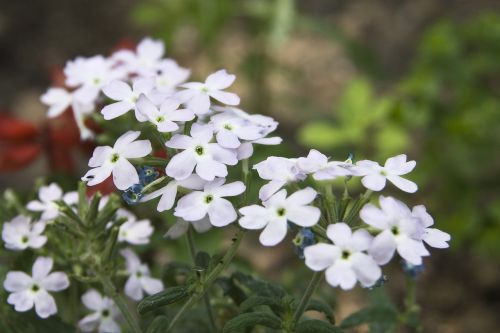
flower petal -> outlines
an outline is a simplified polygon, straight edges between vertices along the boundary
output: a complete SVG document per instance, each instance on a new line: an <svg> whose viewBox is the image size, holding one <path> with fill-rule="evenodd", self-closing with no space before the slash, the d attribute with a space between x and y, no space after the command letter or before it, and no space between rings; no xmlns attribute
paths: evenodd
<svg viewBox="0 0 500 333"><path fill-rule="evenodd" d="M208 87L212 89L216 89L218 90L225 89L232 85L236 78L236 76L232 74L226 73L228 72L224 69L214 72L208 76L205 82Z"/></svg>
<svg viewBox="0 0 500 333"><path fill-rule="evenodd" d="M48 257L38 257L34 263L32 269L32 276L34 281L40 282L47 277L53 266L53 262L52 258Z"/></svg>
<svg viewBox="0 0 500 333"><path fill-rule="evenodd" d="M272 246L276 245L282 241L285 237L287 233L287 224L285 219L279 218L281 219L275 219L270 221L261 233L259 239L262 245L267 246Z"/></svg>
<svg viewBox="0 0 500 333"><path fill-rule="evenodd" d="M13 271L7 273L6 278L3 285L6 290L10 292L17 292L22 291L30 287L33 282L32 278L27 274L23 272L19 271Z"/></svg>
<svg viewBox="0 0 500 333"><path fill-rule="evenodd" d="M69 287L70 283L68 278L66 274L63 272L53 272L46 277L40 282L42 287L47 290L50 291L60 291L65 289Z"/></svg>
<svg viewBox="0 0 500 333"><path fill-rule="evenodd" d="M166 168L166 174L171 177L177 180L185 179L191 175L197 163L196 159L191 151L186 150L173 156L168 164Z"/></svg>
<svg viewBox="0 0 500 333"><path fill-rule="evenodd" d="M121 190L125 190L131 186L139 183L139 177L137 172L134 166L127 160L121 157L116 163L112 173L113 173L113 181L116 187Z"/></svg>
<svg viewBox="0 0 500 333"><path fill-rule="evenodd" d="M321 271L333 265L335 261L339 256L340 251L338 247L330 244L319 243L314 245L309 246L304 249L305 264L311 269L315 271Z"/></svg>
<svg viewBox="0 0 500 333"><path fill-rule="evenodd" d="M228 200L221 198L215 198L209 206L207 210L210 219L211 225L218 227L223 227L235 221L237 217L237 214L232 204Z"/></svg>

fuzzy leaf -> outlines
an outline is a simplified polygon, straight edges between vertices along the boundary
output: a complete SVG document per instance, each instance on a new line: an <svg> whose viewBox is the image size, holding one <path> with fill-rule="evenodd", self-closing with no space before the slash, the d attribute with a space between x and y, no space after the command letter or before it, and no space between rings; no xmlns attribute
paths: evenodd
<svg viewBox="0 0 500 333"><path fill-rule="evenodd" d="M306 311L311 311L309 310L320 312L324 314L331 324L335 324L335 318L333 315L333 310L331 306L327 303L324 301L315 299L311 299L306 307Z"/></svg>
<svg viewBox="0 0 500 333"><path fill-rule="evenodd" d="M161 333L165 331L168 326L169 322L169 319L165 316L161 315L161 316L156 317L153 321L148 327L146 333Z"/></svg>
<svg viewBox="0 0 500 333"><path fill-rule="evenodd" d="M138 305L138 313L143 314L156 309L156 308L181 301L189 296L189 292L188 292L186 287L181 286L174 287L168 288L161 292L148 296L141 301Z"/></svg>
<svg viewBox="0 0 500 333"><path fill-rule="evenodd" d="M247 299L240 304L240 312L246 312L250 311L255 307L265 305L271 306L269 307L273 308L280 308L281 306L279 299L263 296L249 296Z"/></svg>
<svg viewBox="0 0 500 333"><path fill-rule="evenodd" d="M361 310L352 314L342 321L340 327L344 328L348 328L360 325L365 323L384 322L388 323L396 321L397 317L397 312L393 308L385 306L383 307L374 307L368 307Z"/></svg>
<svg viewBox="0 0 500 333"><path fill-rule="evenodd" d="M344 331L338 327L334 326L331 324L321 320L305 320L297 324L295 330L296 333L341 333Z"/></svg>
<svg viewBox="0 0 500 333"><path fill-rule="evenodd" d="M250 312L241 314L233 318L226 323L223 329L223 333L239 333L244 332L248 329L259 325L275 329L279 329L281 326L281 319L274 315L267 312Z"/></svg>

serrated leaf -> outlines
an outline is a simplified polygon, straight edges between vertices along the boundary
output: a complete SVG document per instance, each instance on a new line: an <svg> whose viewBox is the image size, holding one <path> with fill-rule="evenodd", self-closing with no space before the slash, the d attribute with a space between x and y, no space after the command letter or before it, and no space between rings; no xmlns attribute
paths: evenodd
<svg viewBox="0 0 500 333"><path fill-rule="evenodd" d="M323 313L330 322L330 323L335 324L335 318L333 314L333 310L331 306L327 303L324 301L316 299L311 299L313 300L310 300L305 310L307 311L311 310Z"/></svg>
<svg viewBox="0 0 500 333"><path fill-rule="evenodd" d="M148 296L141 301L138 305L138 312L141 314L147 313L160 307L178 302L188 297L189 293L184 285L175 287L168 288L161 292Z"/></svg>
<svg viewBox="0 0 500 333"><path fill-rule="evenodd" d="M340 325L340 327L344 328L348 328L356 326L367 323L381 322L386 323L395 322L397 319L397 312L393 308L385 306L383 307L375 307L371 307L365 308L354 313L344 319Z"/></svg>
<svg viewBox="0 0 500 333"><path fill-rule="evenodd" d="M296 325L295 332L298 333L343 333L343 330L327 322L313 319L314 320L306 320L302 321Z"/></svg>
<svg viewBox="0 0 500 333"><path fill-rule="evenodd" d="M250 312L241 314L233 318L226 323L223 329L223 333L238 333L245 332L245 330L254 327L258 325L270 328L277 329L281 328L281 319L273 314L266 312Z"/></svg>
<svg viewBox="0 0 500 333"><path fill-rule="evenodd" d="M148 327L146 333L163 333L166 329L168 326L170 321L169 320L166 316L161 315L161 316L156 317Z"/></svg>
<svg viewBox="0 0 500 333"><path fill-rule="evenodd" d="M249 296L247 299L240 304L240 312L246 312L250 311L255 307L265 305L269 306L272 308L281 308L281 305L279 300L275 298L263 296Z"/></svg>

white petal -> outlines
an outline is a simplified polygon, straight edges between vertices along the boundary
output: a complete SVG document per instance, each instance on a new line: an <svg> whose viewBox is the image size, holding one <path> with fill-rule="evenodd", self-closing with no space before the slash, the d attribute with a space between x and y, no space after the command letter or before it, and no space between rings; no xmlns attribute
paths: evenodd
<svg viewBox="0 0 500 333"><path fill-rule="evenodd" d="M116 187L121 190L125 190L131 186L139 183L139 177L135 168L129 161L121 157L116 163L112 173L113 173L113 181Z"/></svg>
<svg viewBox="0 0 500 333"><path fill-rule="evenodd" d="M407 163L407 156L403 154L397 156L389 158L386 162L384 166L385 169L392 175L402 175L406 174L410 172L414 169L416 165L416 161L408 161Z"/></svg>
<svg viewBox="0 0 500 333"><path fill-rule="evenodd" d="M388 228L388 222L389 218L383 211L374 205L370 203L364 205L360 212L360 216L363 221L367 224L375 228L382 230Z"/></svg>
<svg viewBox="0 0 500 333"><path fill-rule="evenodd" d="M191 110L196 114L199 115L204 114L208 112L210 107L210 100L209 96L203 93L199 93L194 96L187 102L187 108Z"/></svg>
<svg viewBox="0 0 500 333"><path fill-rule="evenodd" d="M215 160L221 163L223 163L229 165L236 165L238 162L238 158L237 160L236 153L232 150L226 149L222 147L221 148L218 144L212 143L214 144L209 144L209 148L210 152Z"/></svg>
<svg viewBox="0 0 500 333"><path fill-rule="evenodd" d="M32 272L33 280L40 282L46 277L51 270L53 266L53 262L52 258L46 257L38 257L35 261L32 268Z"/></svg>
<svg viewBox="0 0 500 333"><path fill-rule="evenodd" d="M173 156L168 164L166 168L166 174L171 177L177 180L185 179L191 175L196 164L196 159L191 151L186 150Z"/></svg>
<svg viewBox="0 0 500 333"><path fill-rule="evenodd" d="M23 272L17 271L7 272L6 278L3 285L6 290L10 292L15 292L22 291L28 288L29 288L33 281L31 277L25 273Z"/></svg>
<svg viewBox="0 0 500 333"><path fill-rule="evenodd" d="M103 303L103 299L101 295L98 291L94 289L91 289L82 295L82 302L87 308L91 310L100 311L102 308Z"/></svg>
<svg viewBox="0 0 500 333"><path fill-rule="evenodd" d="M191 110L185 109L179 109L172 112L168 113L167 112L167 116L170 120L175 121L184 122L192 120L195 116L193 112Z"/></svg>
<svg viewBox="0 0 500 333"><path fill-rule="evenodd" d="M99 167L89 170L82 178L82 180L87 181L87 186L92 186L100 183L108 178L111 174L113 170L113 166L109 164Z"/></svg>
<svg viewBox="0 0 500 333"><path fill-rule="evenodd" d="M146 116L150 119L154 119L159 113L159 111L157 108L150 99L145 96L145 95L141 94L138 99L136 105L137 110L141 113Z"/></svg>
<svg viewBox="0 0 500 333"><path fill-rule="evenodd" d="M267 246L273 246L281 242L285 237L287 233L287 224L285 219L275 219L270 221L261 233L259 239L262 245Z"/></svg>
<svg viewBox="0 0 500 333"><path fill-rule="evenodd" d="M215 198L209 207L207 211L212 225L218 227L222 227L227 225L235 221L237 217L237 214L232 204L228 200L221 198Z"/></svg>
<svg viewBox="0 0 500 333"><path fill-rule="evenodd" d="M414 265L422 265L422 257L420 252L421 250L422 242L408 238L406 238L403 240L398 242L397 246L397 250L400 256L404 259L410 263Z"/></svg>
<svg viewBox="0 0 500 333"><path fill-rule="evenodd" d="M212 139L214 130L212 126L210 125L204 125L196 123L192 125L190 132L191 136L197 140L199 142L207 143Z"/></svg>
<svg viewBox="0 0 500 333"><path fill-rule="evenodd" d="M252 143L248 142L244 142L238 147L237 152L237 158L238 160L242 160L247 159L253 155L253 147Z"/></svg>
<svg viewBox="0 0 500 333"><path fill-rule="evenodd" d="M449 234L438 229L432 228L428 228L425 230L425 234L423 239L426 243L432 247L437 248L448 248L450 244L446 243L449 242L451 238Z"/></svg>
<svg viewBox="0 0 500 333"><path fill-rule="evenodd" d="M127 272L128 270L129 274L133 274L138 271L141 265L141 263L139 257L130 248L126 248L119 251L120 255L121 255L125 258L127 267Z"/></svg>
<svg viewBox="0 0 500 333"><path fill-rule="evenodd" d="M307 205L311 203L315 198L317 194L317 192L313 189L311 187L307 187L307 188L300 190L297 191L292 194L286 199L287 203L287 205L293 206L302 205Z"/></svg>
<svg viewBox="0 0 500 333"><path fill-rule="evenodd" d="M134 141L140 136L141 132L139 131L128 131L119 137L116 141L114 145L114 149L117 151L122 151L126 150L128 145Z"/></svg>
<svg viewBox="0 0 500 333"><path fill-rule="evenodd" d="M112 318L109 317L101 321L101 323L99 326L99 333L112 333L110 332L116 333L120 333L121 331L120 327L116 321Z"/></svg>
<svg viewBox="0 0 500 333"><path fill-rule="evenodd" d="M42 318L46 318L57 313L57 307L54 298L48 293L44 290L40 290L36 295L34 300L35 308L37 315Z"/></svg>
<svg viewBox="0 0 500 333"><path fill-rule="evenodd" d="M367 255L363 253L355 253L351 259L352 263L352 267L355 273L357 278L363 286L368 287L373 285L381 276L382 272L380 268L374 260L374 259Z"/></svg>
<svg viewBox="0 0 500 333"><path fill-rule="evenodd" d="M269 221L269 213L267 209L261 206L257 205L253 205L240 208L239 211L243 216L239 219L239 223L242 228L255 230L256 229L261 229L265 227Z"/></svg>
<svg viewBox="0 0 500 333"><path fill-rule="evenodd" d="M231 106L239 105L240 101L240 99L238 95L234 93L233 93L217 90L210 92L210 96L222 103L228 105L233 105Z"/></svg>
<svg viewBox="0 0 500 333"><path fill-rule="evenodd" d="M347 224L343 223L336 223L328 226L327 231L327 236L334 244L343 248L347 246L351 241L352 233L350 228Z"/></svg>
<svg viewBox="0 0 500 333"><path fill-rule="evenodd" d="M224 69L223 69L209 75L205 81L206 85L212 89L218 89L216 90L225 89L232 85L232 84L236 78L236 76L232 74L228 74L226 70Z"/></svg>
<svg viewBox="0 0 500 333"><path fill-rule="evenodd" d="M199 220L205 216L207 212L207 206L204 201L205 199L205 193L196 191L188 194L183 197L179 200L175 209L174 215L182 218L187 221L194 221Z"/></svg>
<svg viewBox="0 0 500 333"><path fill-rule="evenodd" d="M132 90L128 84L122 81L116 80L114 80L109 83L102 88L103 93L108 97L112 99L117 101L121 101L130 98L132 94Z"/></svg>
<svg viewBox="0 0 500 333"><path fill-rule="evenodd" d="M335 261L339 256L339 250L336 246L329 244L321 243L317 243L319 244L312 245L305 248L304 251L305 264L311 269L315 271L320 271L325 269L333 265Z"/></svg>
<svg viewBox="0 0 500 333"><path fill-rule="evenodd" d="M127 101L122 101L114 103L105 106L101 111L102 114L105 120L110 120L118 117L124 114L129 111L133 108L133 104L131 102Z"/></svg>
<svg viewBox="0 0 500 333"><path fill-rule="evenodd" d="M146 293L151 295L159 292L163 290L164 288L163 284L161 280L152 278L147 276L145 276L141 278L141 283L143 288Z"/></svg>
<svg viewBox="0 0 500 333"><path fill-rule="evenodd" d="M26 290L27 291L23 291L15 292L9 295L7 299L8 304L14 305L15 306L15 310L19 312L24 312L29 310L33 307L34 303L34 301L31 292Z"/></svg>
<svg viewBox="0 0 500 333"><path fill-rule="evenodd" d="M190 223L186 221L181 218L179 218L175 224L171 227L170 227L168 231L164 236L165 238L170 239L177 239L179 238L187 232L190 225Z"/></svg>
<svg viewBox="0 0 500 333"><path fill-rule="evenodd" d="M66 274L62 272L53 272L46 277L40 282L42 287L47 290L50 291L60 291L65 289L68 288L70 283L68 278Z"/></svg>
<svg viewBox="0 0 500 333"><path fill-rule="evenodd" d="M381 233L375 237L369 250L369 253L379 265L383 265L390 261L393 256L396 249L396 243L392 234L390 230L386 230Z"/></svg>
<svg viewBox="0 0 500 333"><path fill-rule="evenodd" d="M141 284L139 280L135 275L131 275L133 276L130 276L125 285L124 290L126 295L137 302L143 298L143 293Z"/></svg>
<svg viewBox="0 0 500 333"><path fill-rule="evenodd" d="M203 179L208 181L212 181L216 177L227 177L227 167L223 164L209 158L205 158L198 161L196 168L196 173Z"/></svg>
<svg viewBox="0 0 500 333"><path fill-rule="evenodd" d="M194 142L192 138L186 135L175 134L169 141L168 140L165 144L167 147L177 149L187 149L194 145Z"/></svg>
<svg viewBox="0 0 500 333"><path fill-rule="evenodd" d="M245 186L242 181L237 181L227 184L223 185L213 190L212 189L212 193L218 196L223 197L231 196L235 196L239 195L245 191Z"/></svg>
<svg viewBox="0 0 500 333"><path fill-rule="evenodd" d="M84 332L93 332L98 326L100 322L100 317L101 319L100 313L96 312L86 316L79 321L77 325L78 325L78 328Z"/></svg>
<svg viewBox="0 0 500 333"><path fill-rule="evenodd" d="M409 180L403 178L399 176L394 176L390 175L392 176L387 176L387 179L392 182L395 186L404 191L408 193L414 193L418 190L418 186L413 182Z"/></svg>
<svg viewBox="0 0 500 333"><path fill-rule="evenodd" d="M286 181L276 180L271 180L270 182L260 188L259 193L259 199L263 201L264 201L268 200L271 196L281 189L282 187L286 185Z"/></svg>
<svg viewBox="0 0 500 333"><path fill-rule="evenodd" d="M373 238L367 230L363 229L359 229L355 231L354 230L351 240L351 244L350 244L352 248L353 249L357 251L365 251L369 249L373 240Z"/></svg>
<svg viewBox="0 0 500 333"><path fill-rule="evenodd" d="M233 132L226 129L220 129L216 136L217 142L217 143L226 148L230 148L234 149L239 147L241 143L240 142L237 135Z"/></svg>
<svg viewBox="0 0 500 333"><path fill-rule="evenodd" d="M146 156L151 153L152 149L151 142L148 140L139 140L128 144L128 145L125 150L120 151L121 156L128 159L133 158L140 158Z"/></svg>
<svg viewBox="0 0 500 333"><path fill-rule="evenodd" d="M59 200L62 198L63 193L61 189L57 184L53 183L52 183L48 186L42 186L39 192L39 198L40 198L42 202L48 202L52 201Z"/></svg>
<svg viewBox="0 0 500 333"><path fill-rule="evenodd" d="M316 207L310 206L287 206L286 211L286 215L287 219L296 224L303 227L310 227L316 224L319 220L321 213L320 209Z"/></svg>
<svg viewBox="0 0 500 333"><path fill-rule="evenodd" d="M108 146L99 146L94 149L93 154L89 161L88 165L91 167L98 167L103 165L111 156L113 152L112 148Z"/></svg>
<svg viewBox="0 0 500 333"><path fill-rule="evenodd" d="M382 190L385 186L386 182L386 178L380 174L370 174L368 175L363 177L361 181L364 186L368 189L372 190L373 191L378 191Z"/></svg>
<svg viewBox="0 0 500 333"><path fill-rule="evenodd" d="M325 273L327 282L334 287L339 286L344 290L350 290L355 286L356 282L356 276L350 265L339 259L334 265L327 269Z"/></svg>

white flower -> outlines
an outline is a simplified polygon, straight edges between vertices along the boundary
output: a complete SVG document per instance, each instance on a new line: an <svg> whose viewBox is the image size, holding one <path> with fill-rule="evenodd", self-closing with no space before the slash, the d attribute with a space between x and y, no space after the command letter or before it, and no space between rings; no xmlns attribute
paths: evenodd
<svg viewBox="0 0 500 333"><path fill-rule="evenodd" d="M101 111L102 114L106 120L113 119L122 115L131 110L134 110L136 119L139 121L144 121L148 118L141 113L136 104L141 94L149 94L154 87L154 80L149 78L141 78L133 81L132 88L126 83L119 80L115 80L104 86L102 90L104 94L113 100L118 101L116 102L105 106Z"/></svg>
<svg viewBox="0 0 500 333"><path fill-rule="evenodd" d="M208 76L205 83L197 82L190 82L180 85L187 90L180 91L177 95L183 102L187 103L187 107L199 115L208 113L211 105L210 98L211 97L224 104L229 105L239 105L240 99L236 94L222 91L232 85L235 79L235 75L229 74L224 70L220 70Z"/></svg>
<svg viewBox="0 0 500 333"><path fill-rule="evenodd" d="M245 186L242 182L238 181L227 184L224 184L225 180L224 177L213 181L209 182L204 185L203 191L194 191L181 198L176 206L174 215L182 218L187 221L196 221L201 219L208 214L210 222L213 226L222 227L234 222L237 218L237 214L232 204L223 197L233 196L237 196L245 191Z"/></svg>
<svg viewBox="0 0 500 333"><path fill-rule="evenodd" d="M149 38L145 38L138 44L135 52L128 50L120 50L112 55L112 59L116 61L121 62L128 72L141 75L142 76L151 76L155 75L160 64L160 62L165 52L165 47L162 41Z"/></svg>
<svg viewBox="0 0 500 333"><path fill-rule="evenodd" d="M139 301L144 297L144 292L150 295L162 291L164 288L163 284L161 280L150 277L149 269L147 265L141 263L139 258L132 250L127 248L120 251L120 253L126 260L126 265L128 273L130 276L125 285L125 294L134 300Z"/></svg>
<svg viewBox="0 0 500 333"><path fill-rule="evenodd" d="M2 238L5 243L5 248L13 250L23 250L29 247L32 248L40 248L47 242L47 237L42 234L45 229L45 222L41 221L32 223L28 217L21 215L19 215L12 220L3 224L2 234Z"/></svg>
<svg viewBox="0 0 500 333"><path fill-rule="evenodd" d="M128 131L117 139L113 147L107 146L100 146L95 149L92 157L89 161L89 166L93 168L86 173L81 179L87 181L89 186L93 186L102 182L112 174L114 183L119 190L124 190L133 185L139 183L139 178L136 170L132 164L127 159L140 158L146 156L153 150L149 140L142 140L134 141L142 134L138 131Z"/></svg>
<svg viewBox="0 0 500 333"><path fill-rule="evenodd" d="M367 188L374 191L380 191L386 186L386 179L393 183L397 187L403 191L410 193L416 192L418 188L416 184L413 182L401 177L401 176L409 173L415 168L416 162L414 161L407 161L406 155L402 154L388 159L383 167L376 162L367 160L363 160L356 163L356 167L353 169L353 173L359 176L363 176L362 180L362 184Z"/></svg>
<svg viewBox="0 0 500 333"><path fill-rule="evenodd" d="M137 221L134 216L133 216L120 226L119 230L118 239L119 242L127 242L134 245L148 244L151 236L154 230L149 220L141 220Z"/></svg>
<svg viewBox="0 0 500 333"><path fill-rule="evenodd" d="M166 142L166 147L185 150L172 157L166 168L166 174L178 180L184 179L190 176L195 168L196 173L204 180L211 181L216 177L223 177L227 176L227 169L226 165L236 165L238 161L233 151L221 147L216 143L210 143L213 136L213 128L209 125L192 124L191 132L191 136L178 134L173 136L170 140Z"/></svg>
<svg viewBox="0 0 500 333"><path fill-rule="evenodd" d="M195 116L193 112L187 109L179 109L180 102L174 99L166 99L161 105L159 109L144 95L141 95L137 103L138 110L152 123L156 125L159 132L172 132L179 129L177 122L184 122L192 120Z"/></svg>
<svg viewBox="0 0 500 333"><path fill-rule="evenodd" d="M260 235L260 242L265 246L273 246L279 243L285 238L287 231L287 220L302 227L310 227L316 224L320 217L320 209L309 205L315 198L317 193L311 188L305 188L292 194L287 198L287 193L284 189L271 196L268 200L263 202L264 207L257 205L253 205L241 208L239 211L243 216L239 219L239 223L243 228L250 229L264 229Z"/></svg>
<svg viewBox="0 0 500 333"><path fill-rule="evenodd" d="M165 238L170 239L177 239L186 233L191 225L192 225L196 232L201 233L206 232L212 228L212 224L210 223L210 219L206 216L200 220L194 221L186 221L180 217L175 223L168 231L164 236Z"/></svg>
<svg viewBox="0 0 500 333"><path fill-rule="evenodd" d="M53 259L46 257L38 257L34 263L32 269L32 277L21 271L16 271L8 272L4 284L4 288L11 293L6 301L10 304L14 306L16 311L21 312L29 311L34 306L38 317L45 318L57 313L57 307L53 297L47 291L57 292L66 289L69 285L69 280L67 276L64 272L54 272L49 274L53 266Z"/></svg>
<svg viewBox="0 0 500 333"><path fill-rule="evenodd" d="M157 209L160 212L171 209L175 202L177 191L179 186L185 188L195 190L201 190L206 182L206 181L202 179L196 174L192 174L187 178L183 180L174 180L170 181L167 185L155 191L145 195L141 198L141 202L145 202L153 199L157 197L161 196L158 204Z"/></svg>
<svg viewBox="0 0 500 333"><path fill-rule="evenodd" d="M294 182L306 179L306 175L298 168L296 159L291 159L280 157L271 156L265 160L253 166L253 169L256 169L261 179L270 180L266 185L262 186L259 192L259 196L260 200L265 201L289 182Z"/></svg>
<svg viewBox="0 0 500 333"><path fill-rule="evenodd" d="M74 93L74 96L80 101L88 103L93 103L97 98L101 88L112 80L122 78L124 73L118 69L112 67L113 63L102 56L99 55L88 58L78 57L73 61L69 61L64 68L64 72L66 76L66 84L70 87L79 87Z"/></svg>
<svg viewBox="0 0 500 333"><path fill-rule="evenodd" d="M332 180L338 177L352 175L351 171L349 170L353 165L345 162L333 161L328 161L328 157L318 151L314 149L311 149L307 157L302 157L297 160L297 164L301 170L305 173L309 174L313 174L313 178L316 180Z"/></svg>
<svg viewBox="0 0 500 333"><path fill-rule="evenodd" d="M251 141L256 140L262 137L261 130L259 127L241 118L229 113L221 113L211 117L210 123L213 124L216 135L217 142L223 147L228 148L238 148L241 144L241 140Z"/></svg>
<svg viewBox="0 0 500 333"><path fill-rule="evenodd" d="M38 192L39 200L35 200L31 201L27 204L27 209L31 211L42 212L41 219L45 221L51 220L56 218L59 214L59 207L55 202L62 200L69 205L75 204L78 200L78 196L76 192L69 192L63 195L62 189L55 183L51 183L50 185L46 186L42 186Z"/></svg>
<svg viewBox="0 0 500 333"><path fill-rule="evenodd" d="M358 280L365 287L371 286L381 277L381 270L372 257L365 253L369 248L373 237L364 229L360 229L353 232L347 224L343 223L337 223L328 226L327 232L327 236L334 244L319 243L305 248L304 250L305 264L314 271L321 271L326 269L325 273L327 282L334 287L339 286L345 290L352 289Z"/></svg>
<svg viewBox="0 0 500 333"><path fill-rule="evenodd" d="M422 238L423 241L430 246L436 248L448 248L449 246L448 242L449 242L451 238L449 234L438 229L434 228L429 228L435 223L432 217L427 211L424 205L419 205L412 208L412 216L419 219L422 224L424 228L424 232Z"/></svg>
<svg viewBox="0 0 500 333"><path fill-rule="evenodd" d="M395 251L408 262L414 265L420 265L422 262L422 257L429 255L422 242L424 234L424 227L418 218L414 217L408 207L402 202L391 197L379 196L380 209L370 203L365 205L360 212L360 216L363 221L380 232L375 238L369 251L378 264L386 264L393 256Z"/></svg>
<svg viewBox="0 0 500 333"><path fill-rule="evenodd" d="M103 297L99 292L94 289L92 289L83 294L81 299L86 308L93 311L92 313L81 319L78 323L78 328L84 332L93 332L97 329L97 333L120 333L121 331L120 327L116 321L119 317L120 313L113 300L105 296Z"/></svg>
<svg viewBox="0 0 500 333"><path fill-rule="evenodd" d="M161 92L169 93L173 93L176 87L187 80L190 74L190 70L182 67L177 64L174 60L169 59L165 59L160 62L159 67L159 72L156 76L156 88Z"/></svg>

